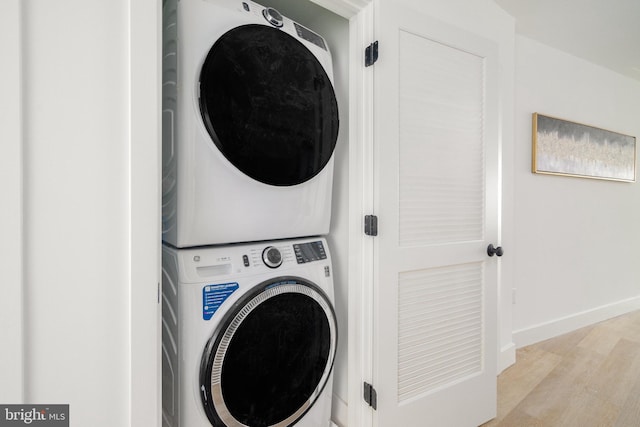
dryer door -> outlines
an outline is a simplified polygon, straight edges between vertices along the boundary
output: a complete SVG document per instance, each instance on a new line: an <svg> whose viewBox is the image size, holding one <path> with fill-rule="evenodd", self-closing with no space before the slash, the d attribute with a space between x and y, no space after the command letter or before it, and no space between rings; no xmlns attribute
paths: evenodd
<svg viewBox="0 0 640 427"><path fill-rule="evenodd" d="M302 417L318 398L329 378L333 365L337 341L337 324L332 306L324 293L316 286L298 277L284 277L265 282L236 303L211 337L203 354L200 377L200 387L205 410L212 426L289 426Z"/></svg>
<svg viewBox="0 0 640 427"><path fill-rule="evenodd" d="M334 90L326 71L313 53L298 40L279 29L262 25L252 24L234 28L219 38L210 50L201 69L199 104L205 127L216 146L235 167L255 180L275 186L289 186L303 183L318 174L330 160L338 136L338 110Z"/></svg>

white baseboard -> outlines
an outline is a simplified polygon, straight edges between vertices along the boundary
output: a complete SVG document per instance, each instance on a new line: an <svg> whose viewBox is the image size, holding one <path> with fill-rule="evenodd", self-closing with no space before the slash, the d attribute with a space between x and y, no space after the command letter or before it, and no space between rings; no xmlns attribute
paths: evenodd
<svg viewBox="0 0 640 427"><path fill-rule="evenodd" d="M519 330L513 332L513 340L517 348L519 348L567 333L589 325L640 309L640 297L636 297L624 300L560 318L526 328Z"/></svg>
<svg viewBox="0 0 640 427"><path fill-rule="evenodd" d="M348 424L348 408L347 403L334 393L332 399L332 415L331 413L332 427L346 427Z"/></svg>
<svg viewBox="0 0 640 427"><path fill-rule="evenodd" d="M511 365L515 364L516 360L516 347L515 343L511 342L506 346L502 347L498 356L498 374L499 374Z"/></svg>

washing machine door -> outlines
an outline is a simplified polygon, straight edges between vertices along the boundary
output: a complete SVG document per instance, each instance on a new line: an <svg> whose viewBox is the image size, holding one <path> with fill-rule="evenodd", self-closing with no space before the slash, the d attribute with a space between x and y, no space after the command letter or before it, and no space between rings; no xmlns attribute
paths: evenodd
<svg viewBox="0 0 640 427"><path fill-rule="evenodd" d="M289 426L301 418L312 406L326 385L333 366L337 342L337 325L332 305L324 293L315 285L297 277L283 277L263 283L235 304L209 340L203 355L200 376L200 390L205 411L212 426Z"/></svg>
<svg viewBox="0 0 640 427"><path fill-rule="evenodd" d="M311 51L295 38L279 29L257 24L237 27L222 35L211 48L201 69L199 105L204 124L213 142L231 164L248 176L263 183L278 186L290 186L302 183L316 176L330 160L336 144L339 124L337 103L333 87L325 69Z"/></svg>

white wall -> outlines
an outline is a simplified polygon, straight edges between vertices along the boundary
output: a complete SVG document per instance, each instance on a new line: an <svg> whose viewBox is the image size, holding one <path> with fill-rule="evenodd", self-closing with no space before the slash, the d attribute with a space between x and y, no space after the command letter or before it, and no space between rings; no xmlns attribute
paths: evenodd
<svg viewBox="0 0 640 427"><path fill-rule="evenodd" d="M0 50L3 54L3 65L0 69L0 137L2 152L0 159L0 190L3 205L0 211L0 234L4 240L0 248L0 269L3 273L2 292L0 299L0 376L0 402L9 403L20 403L23 398L23 342L22 283L23 279L22 202L22 126L21 81L22 68L21 59L21 0L8 0L0 2Z"/></svg>
<svg viewBox="0 0 640 427"><path fill-rule="evenodd" d="M69 403L73 425L125 426L128 422L129 355L128 328L128 267L127 178L128 79L127 70L127 13L125 1L78 0L65 2L25 1L24 42L25 200L25 401L36 403Z"/></svg>
<svg viewBox="0 0 640 427"><path fill-rule="evenodd" d="M640 83L519 35L516 39L516 100L515 215L516 301L513 320L514 338L519 347L640 307L640 264L637 259L640 248L640 184L531 174L531 114L536 112L640 137Z"/></svg>
<svg viewBox="0 0 640 427"><path fill-rule="evenodd" d="M2 370L15 369L8 382L0 381L0 393L4 403L69 404L71 425L101 427L159 425L159 314L158 303L159 243L159 24L159 7L154 0L69 0L54 2L44 0L26 0L2 4L3 15L11 23L0 30L10 66L3 69L1 109L12 122L2 135L12 164L2 172L9 180L9 203L3 207L3 272L7 260L12 263L2 300L9 307L10 323L2 323L0 337L9 337L11 346L2 348ZM7 234L5 227L16 227Z"/></svg>

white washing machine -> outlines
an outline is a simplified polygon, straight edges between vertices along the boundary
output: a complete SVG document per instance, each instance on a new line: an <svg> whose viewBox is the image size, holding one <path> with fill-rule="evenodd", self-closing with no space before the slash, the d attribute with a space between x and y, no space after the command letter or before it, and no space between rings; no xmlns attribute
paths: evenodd
<svg viewBox="0 0 640 427"><path fill-rule="evenodd" d="M332 58L327 43L320 35L268 8L249 1L231 0L164 0L163 62L163 240L177 247L186 247L328 234L330 222L334 150L338 134L338 108L333 86Z"/></svg>
<svg viewBox="0 0 640 427"><path fill-rule="evenodd" d="M163 358L162 373L163 427L258 426L276 426L327 427L330 423L333 369L337 340L337 324L334 312L332 267L326 241L320 237L259 243L182 249L163 246L163 334L162 338Z"/></svg>

